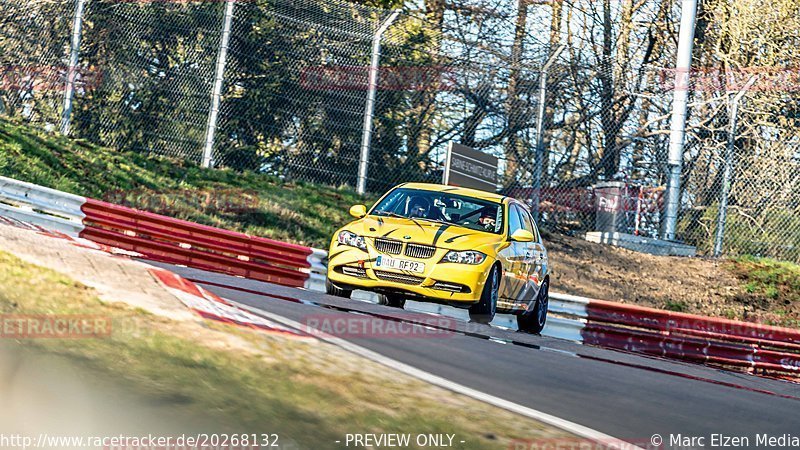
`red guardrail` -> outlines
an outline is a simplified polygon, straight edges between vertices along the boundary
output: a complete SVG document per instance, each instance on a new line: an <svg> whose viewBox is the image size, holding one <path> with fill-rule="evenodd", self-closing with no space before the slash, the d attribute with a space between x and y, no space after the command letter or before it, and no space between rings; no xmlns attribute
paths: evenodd
<svg viewBox="0 0 800 450"><path fill-rule="evenodd" d="M587 306L587 318L592 321L644 328L705 338L729 340L763 346L771 346L800 350L800 330L779 327L689 314L631 305L593 299Z"/></svg>
<svg viewBox="0 0 800 450"><path fill-rule="evenodd" d="M309 273L299 270L311 267L307 258L312 252L310 248L221 229L91 199L87 200L81 208L86 216L84 220L85 228L79 235L95 242L140 253L155 260L177 264L290 286L301 287L309 277Z"/></svg>
<svg viewBox="0 0 800 450"><path fill-rule="evenodd" d="M800 375L800 330L688 314L598 300L591 300L587 306L587 323L581 334L585 343L640 353L711 364L760 369L764 372Z"/></svg>
<svg viewBox="0 0 800 450"><path fill-rule="evenodd" d="M633 352L678 359L729 366L746 367L785 372L794 372L800 369L800 354L760 349L756 347L734 344L704 339L698 339L684 336L662 335L618 327L598 325L588 325L583 332L584 342L588 344L614 348Z"/></svg>

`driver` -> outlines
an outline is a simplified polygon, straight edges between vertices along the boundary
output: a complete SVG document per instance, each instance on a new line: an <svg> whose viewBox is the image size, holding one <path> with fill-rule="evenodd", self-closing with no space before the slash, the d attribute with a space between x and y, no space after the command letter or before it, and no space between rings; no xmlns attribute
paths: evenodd
<svg viewBox="0 0 800 450"><path fill-rule="evenodd" d="M424 218L428 217L429 212L430 208L430 202L426 199L420 196L416 196L411 198L409 202L408 216L412 218L417 217Z"/></svg>
<svg viewBox="0 0 800 450"><path fill-rule="evenodd" d="M486 231L494 232L496 225L496 210L487 207L482 209L480 218L478 220L478 224L482 226Z"/></svg>

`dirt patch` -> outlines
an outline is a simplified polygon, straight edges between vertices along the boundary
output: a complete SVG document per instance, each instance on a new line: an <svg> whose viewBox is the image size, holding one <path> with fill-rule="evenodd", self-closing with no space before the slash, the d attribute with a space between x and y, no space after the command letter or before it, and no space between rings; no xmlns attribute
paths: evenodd
<svg viewBox="0 0 800 450"><path fill-rule="evenodd" d="M639 253L616 247L588 242L580 238L551 233L544 235L552 266L552 287L554 291L600 299L683 312L750 321L767 321L769 306L745 290L741 282L730 270L727 262L701 258L663 257Z"/></svg>

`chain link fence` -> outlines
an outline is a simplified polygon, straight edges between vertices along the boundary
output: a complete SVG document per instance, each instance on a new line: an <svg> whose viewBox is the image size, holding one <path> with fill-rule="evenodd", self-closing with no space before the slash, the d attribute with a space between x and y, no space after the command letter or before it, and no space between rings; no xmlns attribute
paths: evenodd
<svg viewBox="0 0 800 450"><path fill-rule="evenodd" d="M0 113L45 125L52 129L60 124L63 104L63 88L68 67L68 55L70 44L71 24L68 18L73 16L75 5L70 2L31 2L8 0L0 0L0 49L0 69L2 73L2 85L0 91ZM66 18L56 22L55 17Z"/></svg>
<svg viewBox="0 0 800 450"><path fill-rule="evenodd" d="M713 254L724 192L727 200L723 249L726 254L753 254L800 261L800 135L797 75L787 67L758 71L759 80L742 94L732 131L732 99L754 72L723 63L709 36L701 36L690 85L676 87L674 66L680 5L670 1L578 0L543 2L508 0L400 1L236 0L227 18L228 1L38 0L0 0L0 54L4 75L0 93L0 113L56 131L63 121L65 96L75 98L70 117L71 135L111 147L202 162L206 147L215 166L329 185L358 185L364 150L365 115L372 127L364 176L367 190L378 193L405 181L440 182L448 142L458 142L499 157L499 191L526 199L536 199L543 225L570 233L595 230L598 207L610 207L621 214L619 231L657 238L662 223L672 100L675 89L690 90L678 238L697 247L702 254ZM370 67L375 49L380 59L373 117L369 118ZM210 120L216 72L225 55L218 121ZM77 5L83 5L79 47L70 42ZM70 53L79 50L78 66L70 69ZM75 73L75 90L64 89L71 73ZM231 40L221 49L227 21Z"/></svg>

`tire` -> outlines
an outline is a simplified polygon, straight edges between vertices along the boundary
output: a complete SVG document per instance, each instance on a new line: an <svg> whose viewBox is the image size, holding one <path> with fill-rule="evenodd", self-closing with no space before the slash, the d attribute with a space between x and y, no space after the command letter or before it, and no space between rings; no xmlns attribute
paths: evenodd
<svg viewBox="0 0 800 450"><path fill-rule="evenodd" d="M487 324L491 322L495 317L499 293L500 277L500 270L498 266L494 266L491 270L484 285L484 288L481 295L480 301L469 308L469 312L470 320L474 322Z"/></svg>
<svg viewBox="0 0 800 450"><path fill-rule="evenodd" d="M352 290L348 290L340 288L332 283L326 279L326 294L349 299L350 299L352 294Z"/></svg>
<svg viewBox="0 0 800 450"><path fill-rule="evenodd" d="M403 309L405 304L406 300L405 298L399 295L394 294L390 295L384 294L380 296L380 304L395 308Z"/></svg>
<svg viewBox="0 0 800 450"><path fill-rule="evenodd" d="M533 310L525 314L517 316L518 327L520 331L536 334L540 334L546 324L549 301L549 280L545 279L539 291Z"/></svg>

